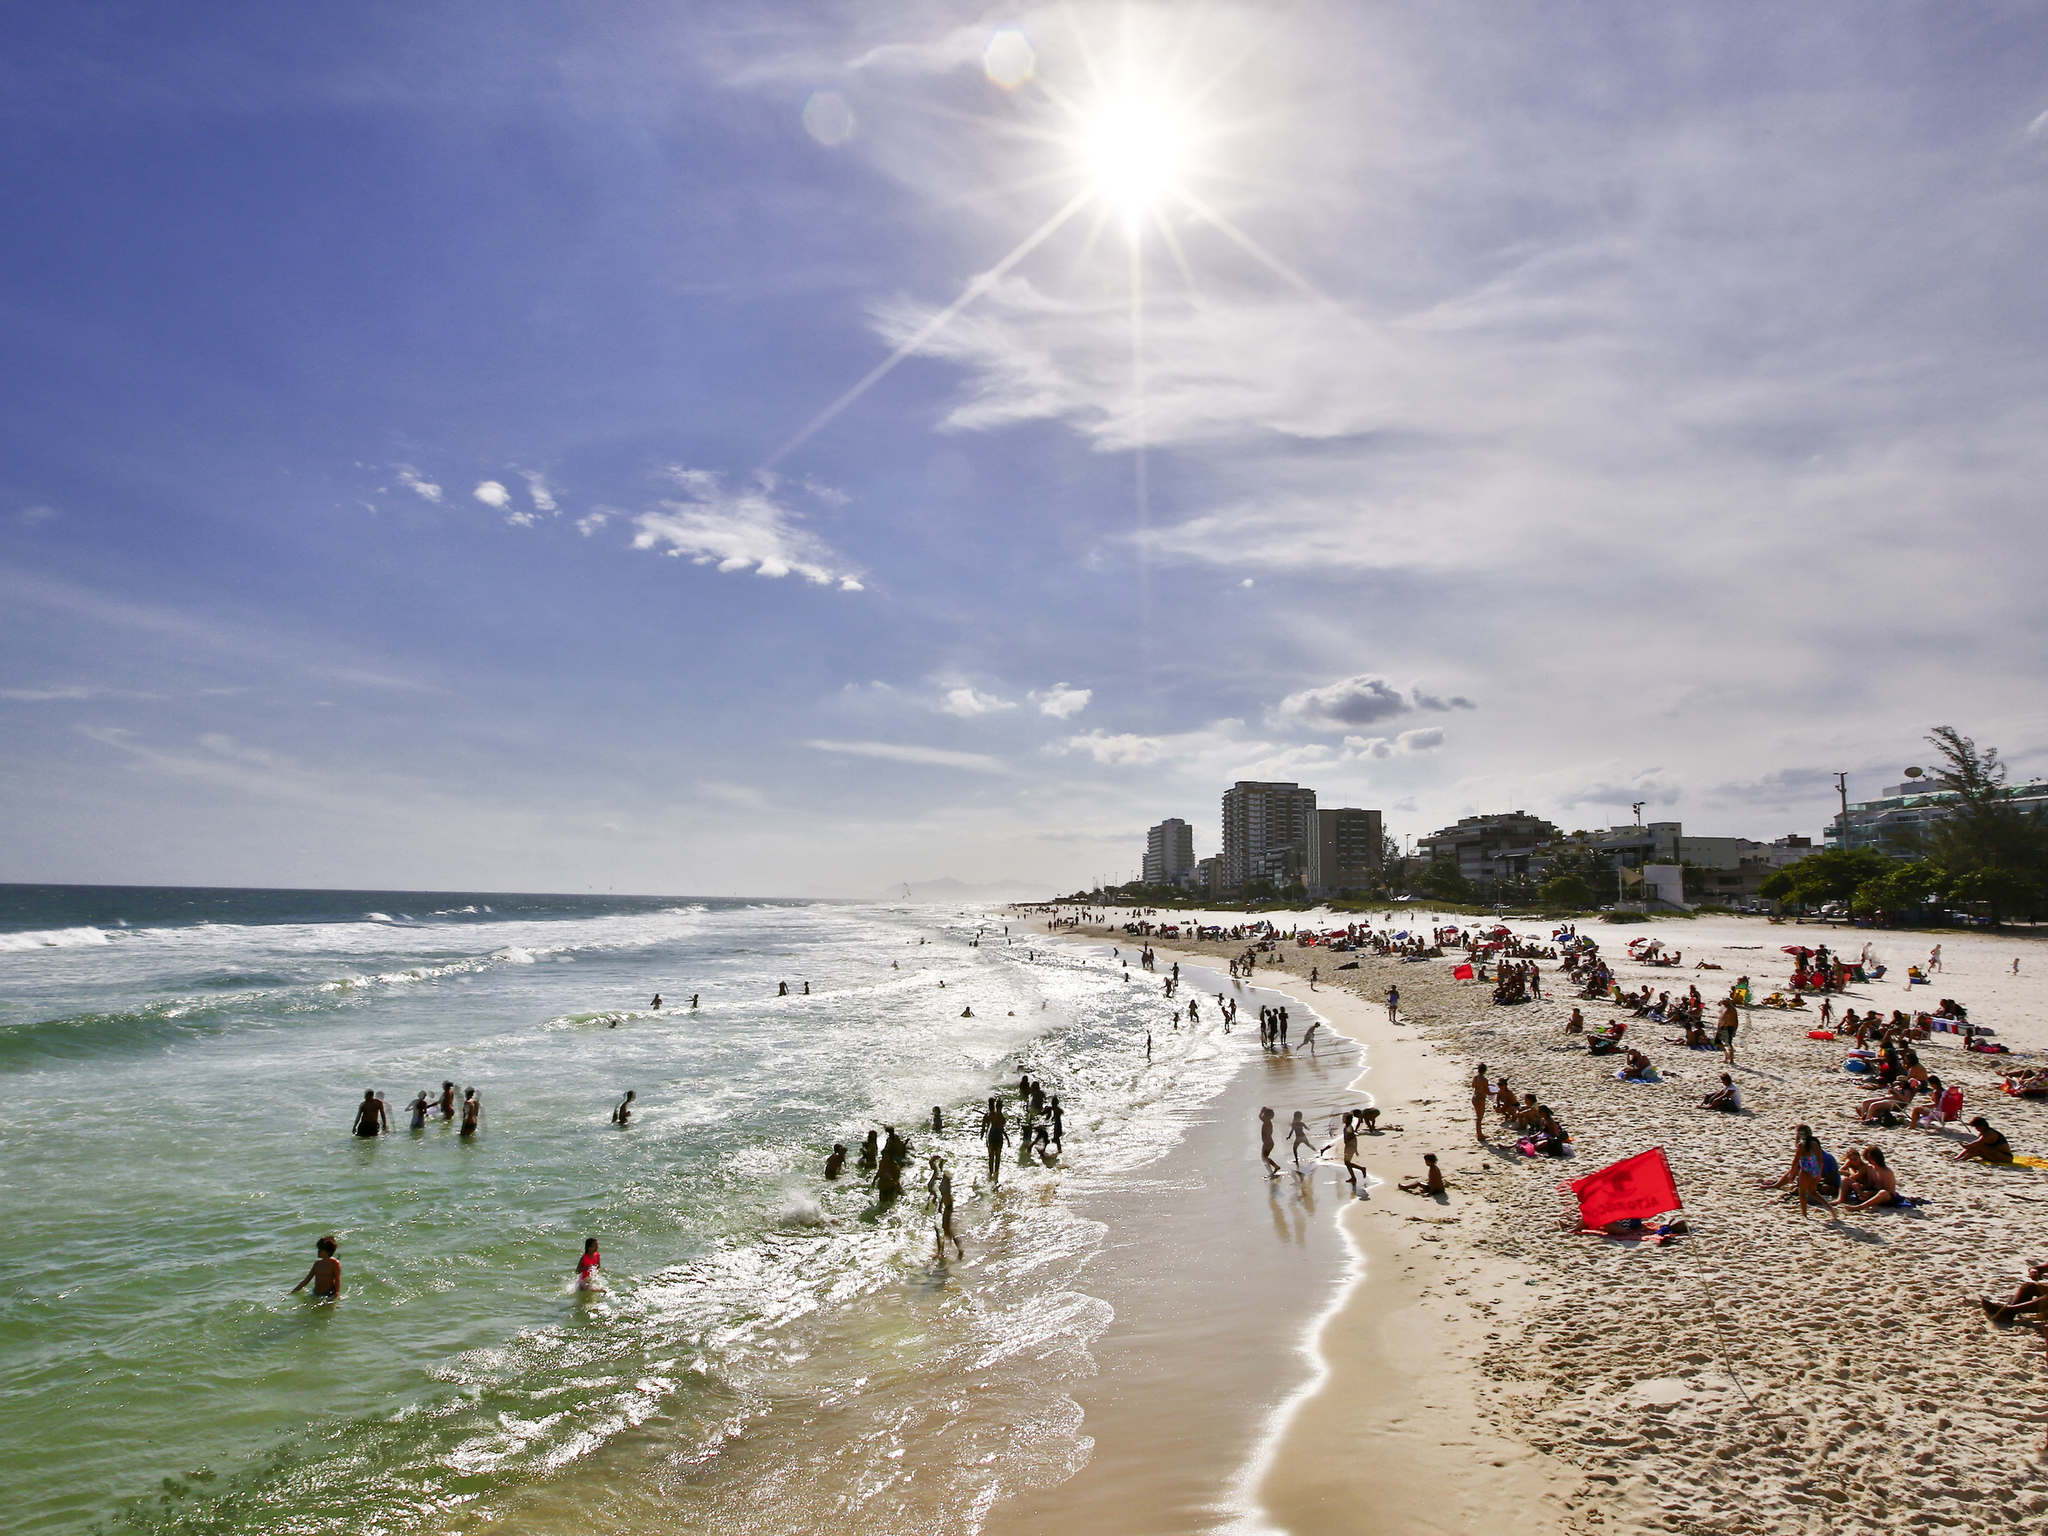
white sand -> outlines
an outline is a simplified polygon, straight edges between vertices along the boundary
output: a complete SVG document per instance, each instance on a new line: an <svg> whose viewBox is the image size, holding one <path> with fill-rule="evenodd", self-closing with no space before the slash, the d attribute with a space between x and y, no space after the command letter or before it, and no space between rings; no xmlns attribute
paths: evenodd
<svg viewBox="0 0 2048 1536"><path fill-rule="evenodd" d="M1973 1298L2011 1287L2024 1260L2048 1257L2048 1174L1956 1164L1954 1135L1861 1129L1842 1117L1867 1091L1839 1070L1841 1048L1807 1040L1813 1014L1749 1012L1737 1055L1750 1113L1732 1118L1695 1108L1722 1068L1719 1056L1664 1044L1675 1030L1640 1022L1633 1030L1667 1078L1660 1086L1624 1085L1561 1030L1570 1000L1493 1008L1488 986L1449 981L1450 961L1407 965L1366 956L1356 971L1332 972L1348 956L1286 948L1284 972L1259 970L1368 1046L1363 1086L1405 1131L1366 1145L1375 1175L1415 1176L1423 1150L1437 1150L1456 1189L1446 1209L1383 1186L1344 1214L1365 1258L1363 1277L1319 1331L1324 1371L1262 1458L1257 1493L1274 1526L1291 1531L1579 1529L1710 1532L1999 1531L2043 1528L2044 1351L2035 1330L1993 1328ZM2029 937L1975 932L1922 935L1705 917L1637 925L1586 924L1623 982L1715 996L1745 970L1765 995L1790 975L1781 945L1822 941L1853 954L1868 939L1892 974L1840 1001L1888 1012L1954 996L2032 1061L2048 1041L2048 947ZM1556 1184L1653 1145L1666 1147L1694 1234L1661 1248L1562 1233ZM1755 1182L1783 1171L1798 1121L1811 1123L1832 1150L1876 1142L1926 1209L1806 1219ZM1478 1059L1552 1106L1577 1139L1577 1161L1530 1160L1474 1141L1465 1082ZM1920 1054L2028 1154L2048 1155L2048 1106L1995 1093L2000 1063L1937 1035ZM1624 959L1628 939L1653 936L1686 954L1684 970L1640 967ZM1933 986L1906 989L1904 971L1939 941L1946 965ZM1375 1000L1396 980L1413 1026L1388 1026ZM1277 916L1278 926L1340 926L1341 918ZM1214 954L1234 947L1181 942L1161 948ZM1326 981L1312 997L1301 978L1313 963ZM1396 925L1431 925L1429 913L1406 913ZM1596 1025L1612 1011L1583 1004Z"/></svg>

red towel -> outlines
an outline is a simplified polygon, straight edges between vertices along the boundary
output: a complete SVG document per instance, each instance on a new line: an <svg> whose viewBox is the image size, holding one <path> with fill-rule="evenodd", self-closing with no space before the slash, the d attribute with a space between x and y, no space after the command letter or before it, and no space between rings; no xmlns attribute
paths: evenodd
<svg viewBox="0 0 2048 1536"><path fill-rule="evenodd" d="M1457 966L1454 970L1453 975L1454 979L1466 980L1475 979L1475 970L1473 964L1467 963Z"/></svg>
<svg viewBox="0 0 2048 1536"><path fill-rule="evenodd" d="M1611 1222L1633 1218L1645 1219L1683 1207L1664 1150L1658 1146L1571 1182L1569 1187L1579 1202L1582 1225L1597 1229Z"/></svg>

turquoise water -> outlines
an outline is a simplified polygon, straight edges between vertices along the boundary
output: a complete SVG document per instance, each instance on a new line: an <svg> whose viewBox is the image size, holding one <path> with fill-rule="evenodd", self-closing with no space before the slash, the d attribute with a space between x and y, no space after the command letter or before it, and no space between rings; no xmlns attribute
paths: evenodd
<svg viewBox="0 0 2048 1536"><path fill-rule="evenodd" d="M398 894L11 891L0 894L0 1070L14 1109L0 1135L7 1243L0 1273L0 1530L639 1529L682 1513L706 1528L768 1531L832 1519L897 1530L969 1530L1004 1491L1067 1476L1087 1450L1067 1389L1105 1315L1074 1281L1103 1236L1066 1198L1155 1160L1243 1057L1215 1028L1168 1034L1154 983L1125 983L1109 964L1003 941L1001 916L904 907ZM953 1166L967 1261L937 1262L922 1194L878 1213L866 1188L817 1176L824 1151L886 1119ZM999 1191L986 1188L965 1115L1023 1064L1066 1099L1069 1155L1059 1170L1008 1162ZM468 1142L439 1121L410 1134L403 1106L446 1078L481 1090L484 1130ZM286 1297L324 1231L340 1236L346 1288L337 1305ZM566 1283L585 1234L600 1238L611 1294L578 1299ZM348 1135L355 1100L381 1090L398 1129L375 1142ZM607 1119L627 1087L640 1096L630 1129ZM946 1107L948 1135L927 1135L931 1105Z"/></svg>

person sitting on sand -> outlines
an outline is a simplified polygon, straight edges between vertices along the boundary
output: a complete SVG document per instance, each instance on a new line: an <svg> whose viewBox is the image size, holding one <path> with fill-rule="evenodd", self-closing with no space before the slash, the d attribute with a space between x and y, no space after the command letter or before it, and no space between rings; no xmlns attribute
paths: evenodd
<svg viewBox="0 0 2048 1536"><path fill-rule="evenodd" d="M1889 1094L1864 1101L1857 1109L1857 1119L1863 1124L1890 1128L1899 1125L1916 1093L1910 1079L1899 1078Z"/></svg>
<svg viewBox="0 0 2048 1536"><path fill-rule="evenodd" d="M1741 1088L1734 1082L1730 1073L1723 1072L1720 1076L1721 1087L1705 1096L1700 1103L1702 1108L1726 1113L1739 1114L1742 1108Z"/></svg>
<svg viewBox="0 0 2048 1536"><path fill-rule="evenodd" d="M1565 1027L1565 1032L1573 1034L1583 1034L1585 1030L1585 1022L1581 1009L1574 1005Z"/></svg>
<svg viewBox="0 0 2048 1536"><path fill-rule="evenodd" d="M1894 1205L1899 1202L1895 1173L1889 1169L1882 1148L1869 1144L1861 1151L1865 1168L1863 1186L1870 1192L1863 1198L1852 1201L1845 1195L1842 1204L1858 1210Z"/></svg>
<svg viewBox="0 0 2048 1536"><path fill-rule="evenodd" d="M1957 1151L1957 1160L1976 1160L1989 1164L2008 1165L2013 1162L2014 1156L2007 1138L1993 1127L1984 1116L1975 1116L1968 1122L1977 1132L1977 1137Z"/></svg>
<svg viewBox="0 0 2048 1536"><path fill-rule="evenodd" d="M2009 1322L2023 1316L2048 1317L2048 1261L2034 1261L2027 1266L2027 1278L2017 1288L2009 1300L2001 1303L1986 1295L1979 1298L1988 1318L1997 1323Z"/></svg>
<svg viewBox="0 0 2048 1536"><path fill-rule="evenodd" d="M1538 1154L1558 1158L1566 1157L1570 1138L1569 1133L1555 1118L1547 1106L1538 1105L1536 1122L1528 1139Z"/></svg>
<svg viewBox="0 0 2048 1536"><path fill-rule="evenodd" d="M2017 1097L2037 1097L2048 1096L2048 1069L2026 1073L2009 1075L2003 1079L2002 1087L2007 1094Z"/></svg>
<svg viewBox="0 0 2048 1536"><path fill-rule="evenodd" d="M1653 1070L1650 1058L1639 1050L1632 1048L1627 1051L1624 1066L1616 1072L1618 1079L1647 1082L1653 1081Z"/></svg>
<svg viewBox="0 0 2048 1536"><path fill-rule="evenodd" d="M1840 1166L1839 1198L1846 1203L1863 1199L1875 1192L1876 1184L1874 1178L1859 1149L1852 1147L1845 1151Z"/></svg>
<svg viewBox="0 0 2048 1536"><path fill-rule="evenodd" d="M1424 1154L1425 1174L1422 1180L1403 1180L1397 1187L1408 1193L1447 1200L1447 1186L1443 1178L1434 1153Z"/></svg>
<svg viewBox="0 0 2048 1536"><path fill-rule="evenodd" d="M1520 1105L1516 1095L1510 1088L1507 1078L1503 1075L1496 1083L1494 1093L1494 1105L1496 1113L1499 1118L1512 1124Z"/></svg>
<svg viewBox="0 0 2048 1536"><path fill-rule="evenodd" d="M1540 1127L1543 1110L1534 1093L1524 1093L1521 1097L1521 1103L1512 1118L1512 1125L1515 1130L1527 1135Z"/></svg>

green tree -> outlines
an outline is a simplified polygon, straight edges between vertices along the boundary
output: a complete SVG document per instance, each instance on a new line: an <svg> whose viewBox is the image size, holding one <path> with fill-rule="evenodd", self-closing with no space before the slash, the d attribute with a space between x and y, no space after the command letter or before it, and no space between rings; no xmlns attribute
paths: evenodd
<svg viewBox="0 0 2048 1536"><path fill-rule="evenodd" d="M1951 888L1951 898L1959 903L1984 906L1993 925L2011 917L2036 914L2040 905L2040 888L2030 879L2010 869L1991 867L1971 871L1956 878Z"/></svg>
<svg viewBox="0 0 2048 1536"><path fill-rule="evenodd" d="M1573 873L1552 874L1543 884L1538 894L1542 906L1547 910L1566 912L1588 911L1596 904L1593 889L1583 876Z"/></svg>
<svg viewBox="0 0 2048 1536"><path fill-rule="evenodd" d="M1866 882L1884 877L1894 869L1894 862L1875 852L1862 849L1830 850L1815 853L1768 876L1759 886L1759 894L1771 900L1809 906L1834 901L1851 902Z"/></svg>
<svg viewBox="0 0 2048 1536"><path fill-rule="evenodd" d="M1957 877L1997 871L2012 878L1982 882L1982 888L1998 895L1962 899L1990 901L2010 912L2029 905L2023 889L2048 882L2048 817L2022 810L2011 801L2006 767L1995 748L1982 748L1951 726L1939 726L1927 738L1941 762L1931 776L1935 785L1953 796L1948 813L1930 826L1923 840L1928 857Z"/></svg>
<svg viewBox="0 0 2048 1536"><path fill-rule="evenodd" d="M1438 858L1428 866L1417 883L1423 893L1445 901L1468 903L1475 899L1476 893L1472 883L1461 874L1455 861L1449 858Z"/></svg>

